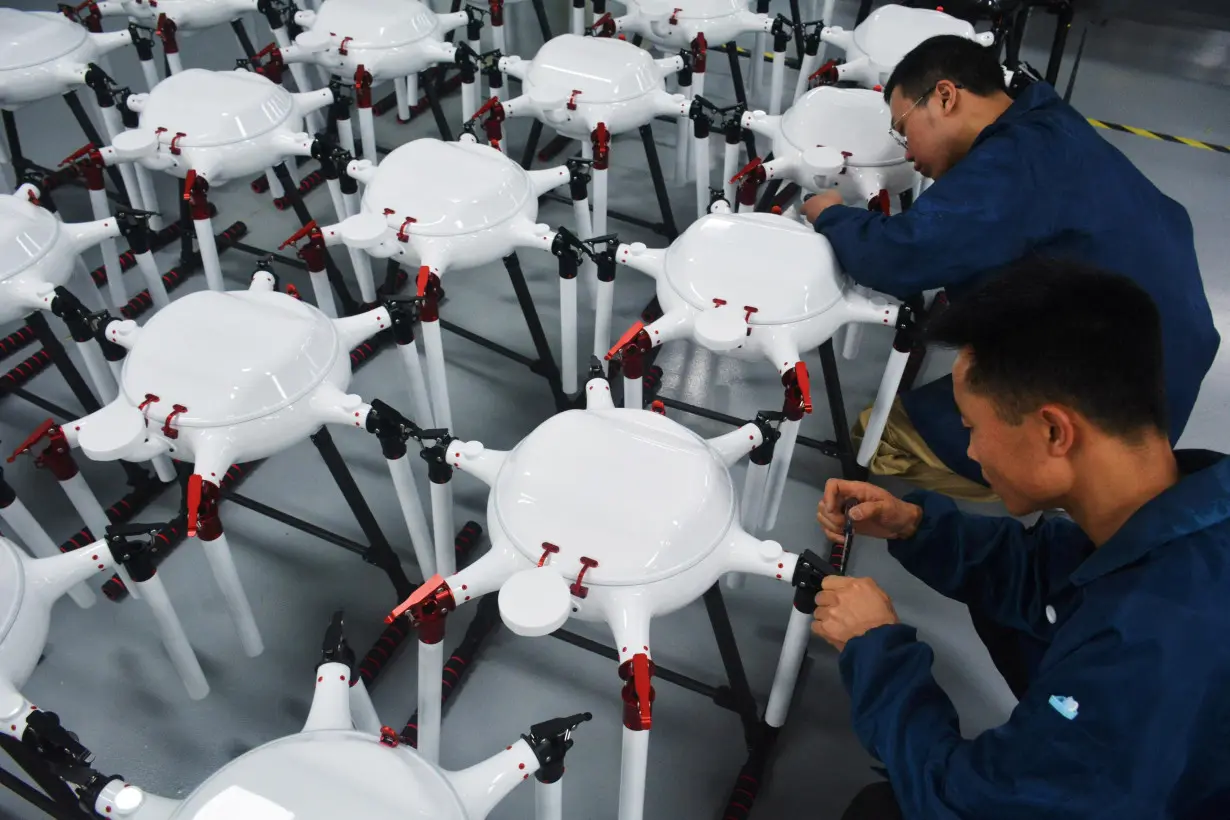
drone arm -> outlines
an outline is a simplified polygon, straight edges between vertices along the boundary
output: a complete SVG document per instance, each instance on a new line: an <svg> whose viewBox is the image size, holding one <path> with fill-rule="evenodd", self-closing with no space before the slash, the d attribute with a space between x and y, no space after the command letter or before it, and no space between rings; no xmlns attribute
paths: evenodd
<svg viewBox="0 0 1230 820"><path fill-rule="evenodd" d="M474 476L492 488L507 455L507 451L487 449L479 442L468 442L456 440L449 444L447 457L452 466Z"/></svg>
<svg viewBox="0 0 1230 820"><path fill-rule="evenodd" d="M728 558L727 571L752 574L789 582L794 574L798 556L784 550L778 542L771 540L761 540L745 532L740 531L735 535Z"/></svg>
<svg viewBox="0 0 1230 820"><path fill-rule="evenodd" d="M757 425L749 422L733 431L708 440L708 444L727 467L733 466L763 441L763 433Z"/></svg>
<svg viewBox="0 0 1230 820"><path fill-rule="evenodd" d="M444 773L466 807L467 816L477 820L483 820L497 804L517 786L538 771L540 764L530 745L523 739L519 739L511 747L489 759L461 771Z"/></svg>
<svg viewBox="0 0 1230 820"><path fill-rule="evenodd" d="M656 280L661 279L665 274L665 249L649 249L641 242L630 244L620 244L616 251L616 261L641 272Z"/></svg>
<svg viewBox="0 0 1230 820"><path fill-rule="evenodd" d="M327 662L317 667L317 680L310 710L302 731L306 732L336 730L346 730L352 728L349 691L352 672L348 665L338 662Z"/></svg>
<svg viewBox="0 0 1230 820"><path fill-rule="evenodd" d="M67 230L75 254L80 254L108 239L113 239L120 236L120 230L117 220L113 217L88 222L67 224L63 226Z"/></svg>
<svg viewBox="0 0 1230 820"><path fill-rule="evenodd" d="M297 118L305 118L309 114L330 106L334 101L333 93L328 87L314 91L300 92L292 95L294 112Z"/></svg>
<svg viewBox="0 0 1230 820"><path fill-rule="evenodd" d="M392 319L387 308L381 306L353 316L332 320L339 334L341 344L346 351L352 350L378 333L392 327Z"/></svg>
<svg viewBox="0 0 1230 820"><path fill-rule="evenodd" d="M831 44L847 52L853 43L854 34L852 30L847 30L841 27L835 26L827 26L821 32L821 38L822 42Z"/></svg>
<svg viewBox="0 0 1230 820"><path fill-rule="evenodd" d="M132 43L132 36L129 30L124 30L108 33L93 33L89 35L96 48L97 53L100 57Z"/></svg>
<svg viewBox="0 0 1230 820"><path fill-rule="evenodd" d="M531 186L536 196L540 197L553 190L569 182L571 173L565 164L551 168L532 170L528 172Z"/></svg>

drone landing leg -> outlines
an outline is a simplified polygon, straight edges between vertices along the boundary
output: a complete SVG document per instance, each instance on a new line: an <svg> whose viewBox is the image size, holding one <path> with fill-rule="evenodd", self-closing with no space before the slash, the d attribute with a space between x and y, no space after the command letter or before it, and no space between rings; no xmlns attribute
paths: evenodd
<svg viewBox="0 0 1230 820"><path fill-rule="evenodd" d="M536 373L546 378L554 398L558 410L568 409L569 403L568 396L563 392L559 370L553 355L516 254L513 253L503 258L503 262L507 271L532 339L538 359L530 368Z"/></svg>
<svg viewBox="0 0 1230 820"><path fill-rule="evenodd" d="M106 145L81 103L75 91L71 91L64 95L64 99L89 142L97 147ZM122 178L117 167L111 166L106 169L113 185L116 189L122 204L129 205Z"/></svg>
<svg viewBox="0 0 1230 820"><path fill-rule="evenodd" d="M351 315L359 311L360 305L356 302L346 286L345 282L331 255L325 254L325 267L329 280L332 284L342 311L347 315ZM293 210L303 226L315 221L302 200L297 187L292 182L285 161L274 167L274 172L287 192L287 197Z"/></svg>
<svg viewBox="0 0 1230 820"><path fill-rule="evenodd" d="M27 325L31 327L61 373L74 395L86 411L91 413L101 408L100 403L90 391L84 380L41 311L35 311L27 317Z"/></svg>
<svg viewBox="0 0 1230 820"><path fill-rule="evenodd" d="M4 479L0 471L0 518L18 537L36 558L47 558L57 556L61 554L50 537L17 496L15 491ZM68 592L69 597L82 609L95 605L96 597L92 589L83 582L72 586Z"/></svg>

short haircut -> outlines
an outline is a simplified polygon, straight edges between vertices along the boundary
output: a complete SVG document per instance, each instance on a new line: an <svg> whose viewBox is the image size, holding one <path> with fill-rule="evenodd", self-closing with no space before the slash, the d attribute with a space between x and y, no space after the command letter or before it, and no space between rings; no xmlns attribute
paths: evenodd
<svg viewBox="0 0 1230 820"><path fill-rule="evenodd" d="M914 100L929 92L940 80L948 80L979 96L990 96L996 92L1006 92L1003 70L998 61L996 49L958 35L942 35L925 40L906 55L895 68L883 89L884 99L889 101L895 88L900 87L903 97Z"/></svg>
<svg viewBox="0 0 1230 820"><path fill-rule="evenodd" d="M1136 442L1144 432L1168 430L1160 315L1152 297L1132 280L1077 262L1031 259L1017 263L989 277L983 286L955 301L926 325L926 335L933 343L968 349L971 359L966 379L970 389L992 400L1001 418L1013 424L1045 403L1058 403L1076 410L1108 434Z"/></svg>

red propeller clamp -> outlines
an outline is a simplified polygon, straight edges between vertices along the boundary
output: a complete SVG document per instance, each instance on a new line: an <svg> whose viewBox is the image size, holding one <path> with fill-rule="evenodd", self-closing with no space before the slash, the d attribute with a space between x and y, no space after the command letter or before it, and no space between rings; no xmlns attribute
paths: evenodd
<svg viewBox="0 0 1230 820"><path fill-rule="evenodd" d="M199 176L195 170L189 170L184 180L183 199L190 204L192 219L197 220L209 219L210 215L209 204L207 198L209 187L208 181L203 177Z"/></svg>
<svg viewBox="0 0 1230 820"><path fill-rule="evenodd" d="M799 360L792 368L784 373L781 378L782 383L785 388L785 399L783 407L783 412L787 419L794 421L800 420L804 414L810 414L813 409L811 397L810 380L806 364Z"/></svg>
<svg viewBox="0 0 1230 820"><path fill-rule="evenodd" d="M656 696L651 680L656 668L655 664L643 653L638 653L630 660L621 665L619 669L619 677L626 682L621 691L621 697L624 703L624 726L633 731L646 731L652 728L652 703Z"/></svg>
<svg viewBox="0 0 1230 820"><path fill-rule="evenodd" d="M61 11L67 18L83 25L92 33L102 33L102 17L101 12L95 0L86 0L75 7L65 6L60 7Z"/></svg>
<svg viewBox="0 0 1230 820"><path fill-rule="evenodd" d="M706 69L707 53L707 42L704 33L698 33L691 43L690 52L690 56L691 68L694 73L705 73Z"/></svg>
<svg viewBox="0 0 1230 820"><path fill-rule="evenodd" d="M489 10L491 26L504 26L504 0L489 0Z"/></svg>
<svg viewBox="0 0 1230 820"><path fill-rule="evenodd" d="M446 616L457 607L453 592L443 577L437 573L422 585L405 601L394 609L385 619L386 624L391 624L404 615L408 616L411 624L419 630L419 641L430 644L439 643L444 637Z"/></svg>
<svg viewBox="0 0 1230 820"><path fill-rule="evenodd" d="M582 93L582 91L578 89L573 89L566 104L566 108L571 111L577 110L576 97Z"/></svg>
<svg viewBox="0 0 1230 820"><path fill-rule="evenodd" d="M298 231L279 245L279 251L289 246L296 247L296 255L305 262L310 272L319 272L325 270L327 252L322 233L316 222L312 220ZM301 248L296 244L305 238L309 241Z"/></svg>
<svg viewBox="0 0 1230 820"><path fill-rule="evenodd" d="M222 535L222 526L219 514L220 490L218 485L195 473L189 477L186 502L187 510L186 528L188 537L196 537L203 541L213 541Z"/></svg>
<svg viewBox="0 0 1230 820"><path fill-rule="evenodd" d="M34 447L40 443L43 439L47 439L47 447L33 459L36 467L48 469L58 481L66 481L78 474L78 468L62 428L50 418L44 422L24 441L14 451L7 459L8 464L14 462L18 456L32 453Z"/></svg>
<svg viewBox="0 0 1230 820"><path fill-rule="evenodd" d="M641 321L631 326L604 357L608 362L617 357L621 362L625 378L637 379L642 378L644 373L643 360L643 355L652 349L653 344Z"/></svg>
<svg viewBox="0 0 1230 820"><path fill-rule="evenodd" d="M839 75L837 67L838 63L835 59L831 59L819 67L808 77L807 84L809 89L817 87L821 85L831 85L836 83L839 79Z"/></svg>
<svg viewBox="0 0 1230 820"><path fill-rule="evenodd" d="M595 37L614 37L617 32L617 25L612 14L607 12L597 19L589 28Z"/></svg>
<svg viewBox="0 0 1230 820"><path fill-rule="evenodd" d="M439 302L442 292L440 280L437 274L433 273L429 266L423 265L419 269L416 281L417 295L422 300L419 309L419 318L421 322L432 322L439 320Z"/></svg>
<svg viewBox="0 0 1230 820"><path fill-rule="evenodd" d="M733 184L737 182L737 201L742 206L754 206L759 188L767 180L768 176L761 158L755 157L728 181Z"/></svg>
<svg viewBox="0 0 1230 820"><path fill-rule="evenodd" d="M356 70L354 77L354 90L356 103L359 108L372 108L372 90L373 78L370 72L366 70L364 65L359 65Z"/></svg>
<svg viewBox="0 0 1230 820"><path fill-rule="evenodd" d="M176 38L177 25L174 20L170 18L164 13L158 15L156 24L155 33L162 41L165 53L170 54L178 53L178 46Z"/></svg>
<svg viewBox="0 0 1230 820"><path fill-rule="evenodd" d="M467 124L472 124L481 120L483 129L490 146L498 149L503 138L502 129L502 124L507 116L501 101L498 97L492 96L472 115Z"/></svg>
<svg viewBox="0 0 1230 820"><path fill-rule="evenodd" d="M267 45L253 56L250 61L253 71L279 85L283 83L283 76L286 70L286 65L281 51L276 42ZM268 61L264 64L260 63L261 59L267 57Z"/></svg>
<svg viewBox="0 0 1230 820"><path fill-rule="evenodd" d="M591 133L591 142L593 150L593 161L592 168L596 171L609 169L609 162L611 135L605 123L599 122L596 127Z"/></svg>
<svg viewBox="0 0 1230 820"><path fill-rule="evenodd" d="M574 582L569 588L570 594L575 597L581 599L585 599L588 594L588 588L584 586L583 581L585 575L589 570L599 567L598 560L588 557L583 556L578 559L582 567L578 573Z"/></svg>

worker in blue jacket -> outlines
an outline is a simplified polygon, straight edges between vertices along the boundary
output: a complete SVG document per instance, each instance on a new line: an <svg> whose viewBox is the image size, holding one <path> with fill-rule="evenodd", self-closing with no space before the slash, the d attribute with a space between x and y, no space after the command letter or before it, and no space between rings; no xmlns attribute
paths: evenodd
<svg viewBox="0 0 1230 820"><path fill-rule="evenodd" d="M830 242L843 269L858 283L903 299L939 287L955 302L994 270L1025 257L1046 257L1082 261L1130 277L1153 297L1162 315L1171 443L1182 433L1219 343L1198 268L1191 223L1184 208L1163 194L1046 83L1031 84L1014 100L1007 95L995 52L960 36L940 36L924 42L900 61L883 90L892 110L891 133L908 148L906 155L923 175L935 181L908 211L891 216L841 205L841 194L826 192L803 203L804 214ZM898 475L920 486L965 499L994 500L977 466L964 455L968 440L953 403L950 377L906 393L894 410L872 473Z"/></svg>
<svg viewBox="0 0 1230 820"><path fill-rule="evenodd" d="M963 740L953 705L932 676L933 651L898 619L888 597L871 579L835 576L823 580L812 630L841 651L839 663L859 740L886 768L890 784L873 786L860 795L845 817L923 820L1227 820L1230 809L1230 458L1204 451L1173 451L1167 436L1161 321L1149 296L1129 280L1072 263L1018 264L951 306L930 328L930 340L959 349L953 376L954 398L970 435L969 453L1013 516L1061 506L1072 515L1027 527L1014 518L964 515L948 497L922 490L901 500L867 483L831 480L817 515L829 539L842 542L847 500L854 532L888 539L889 552L927 585L1018 635L1015 664L1020 702L1004 725Z"/></svg>

